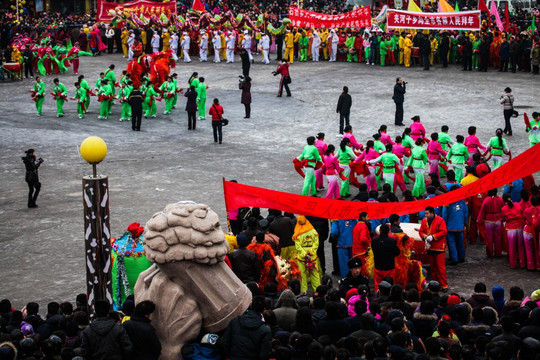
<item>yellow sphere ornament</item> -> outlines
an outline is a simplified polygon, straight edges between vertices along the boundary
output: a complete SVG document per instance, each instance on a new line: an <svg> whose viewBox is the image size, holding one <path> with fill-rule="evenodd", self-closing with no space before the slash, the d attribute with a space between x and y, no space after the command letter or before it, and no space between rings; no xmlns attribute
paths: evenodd
<svg viewBox="0 0 540 360"><path fill-rule="evenodd" d="M80 149L80 154L88 163L93 164L99 163L105 159L107 152L107 146L104 140L99 137L95 136L90 136L84 140L81 144Z"/></svg>
<svg viewBox="0 0 540 360"><path fill-rule="evenodd" d="M11 5L11 9L15 10L16 9L15 5Z"/></svg>

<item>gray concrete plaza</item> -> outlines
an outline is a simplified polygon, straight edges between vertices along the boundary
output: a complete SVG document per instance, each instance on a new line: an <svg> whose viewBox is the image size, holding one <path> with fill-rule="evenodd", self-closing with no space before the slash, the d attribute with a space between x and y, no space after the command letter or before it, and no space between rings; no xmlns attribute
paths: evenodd
<svg viewBox="0 0 540 360"><path fill-rule="evenodd" d="M485 144L504 123L499 97L507 85L513 89L516 107L522 112L540 111L540 77L524 73L500 73L491 69L488 73L464 72L457 65L446 69L436 66L427 72L420 68L384 67L345 63L295 63L291 65L292 98L276 98L279 79L270 73L278 67L275 60L268 66L261 65L259 56L251 68L253 102L251 119L244 119L237 76L242 73L239 57L234 64L200 63L196 56L190 64L179 63L173 71L179 74L178 84L185 88L193 70L205 77L208 85L207 110L213 98L219 98L230 124L225 128L222 146L213 142L210 120L198 121L197 130L188 132L184 98L180 97L178 108L170 115L163 115L164 104L159 102L157 119L143 119L141 132L132 132L130 122L119 122L120 106L116 105L109 120L98 120L99 106L94 96L85 120L77 117L74 100L65 104L65 117L56 119L56 105L51 96L53 75L46 77L46 98L42 117L38 117L27 90L32 87L33 80L0 82L0 166L2 177L0 184L0 298L9 298L18 309L29 301L36 301L44 307L48 301L74 301L76 294L86 291L85 280L81 177L91 173L91 168L79 155L78 146L88 135L103 137L108 147L108 154L104 162L98 165L98 173L109 176L112 236L121 236L131 222L146 223L152 214L163 209L166 204L182 200L191 200L210 205L219 215L224 226L226 217L222 189L222 178L235 179L242 183L283 191L299 193L303 182L292 167L291 160L302 152L306 137L321 132L326 133L327 143L338 145L338 116L335 109L342 86L347 85L353 98L351 121L357 139L364 144L381 124L387 124L392 138L401 133L403 128L394 126L394 104L391 98L396 77L401 75L408 83L404 107L406 124L413 115L420 115L428 133L439 131L442 124L449 124L451 136L465 134L469 125L477 126L479 139ZM512 285L522 286L528 294L540 285L538 273L509 269L507 259L486 260L483 245L468 248L466 263L447 270L451 290L468 296L477 281L484 281L488 286L501 285L508 291ZM37 209L27 209L26 204L27 190L21 158L27 148L34 148L37 155L45 160L39 171L42 187ZM111 63L116 64L117 78L127 62L119 54L82 58L80 71L93 87L100 71L105 71ZM512 153L517 155L529 147L521 116L513 121L514 136L507 138ZM71 70L59 77L73 96L76 77Z"/></svg>

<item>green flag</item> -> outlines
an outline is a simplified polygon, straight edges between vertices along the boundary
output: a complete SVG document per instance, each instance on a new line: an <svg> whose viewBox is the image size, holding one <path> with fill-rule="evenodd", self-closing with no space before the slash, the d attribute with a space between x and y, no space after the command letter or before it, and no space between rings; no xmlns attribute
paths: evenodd
<svg viewBox="0 0 540 360"><path fill-rule="evenodd" d="M460 10L458 4L458 3L456 0L455 9L454 8L455 12L459 12Z"/></svg>

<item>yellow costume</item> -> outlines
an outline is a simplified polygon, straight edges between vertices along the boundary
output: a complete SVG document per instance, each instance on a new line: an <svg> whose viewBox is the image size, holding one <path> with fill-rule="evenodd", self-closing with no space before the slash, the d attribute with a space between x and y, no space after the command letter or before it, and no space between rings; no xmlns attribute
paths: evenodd
<svg viewBox="0 0 540 360"><path fill-rule="evenodd" d="M222 32L220 35L221 41L221 48L219 51L221 59L226 60L227 60L226 55L226 45L225 36Z"/></svg>
<svg viewBox="0 0 540 360"><path fill-rule="evenodd" d="M320 262L317 256L317 251L319 244L319 239L318 234L309 221L303 216L298 216L292 239L293 239L297 252L296 260L301 273L301 291L305 292L308 289L307 282L308 275L310 279L312 287L314 290L319 286L321 281Z"/></svg>
<svg viewBox="0 0 540 360"><path fill-rule="evenodd" d="M142 49L143 54L145 54L145 50L147 45L147 35L145 30L142 30L140 36L141 37Z"/></svg>
<svg viewBox="0 0 540 360"><path fill-rule="evenodd" d="M410 63L412 47L413 45L410 34L408 34L404 41L404 50L403 54L404 58L404 63L405 67L410 67Z"/></svg>
<svg viewBox="0 0 540 360"><path fill-rule="evenodd" d="M429 58L430 62L430 65L433 65L434 60L434 56L438 48L438 41L434 36L434 38L430 40L431 46L431 50Z"/></svg>
<svg viewBox="0 0 540 360"><path fill-rule="evenodd" d="M327 29L325 29L320 32L321 41L321 45L323 50L323 56L325 60L328 60L328 41L329 33Z"/></svg>
<svg viewBox="0 0 540 360"><path fill-rule="evenodd" d="M168 31L165 31L161 36L161 37L163 40L163 50L164 52L170 49L170 35Z"/></svg>
<svg viewBox="0 0 540 360"><path fill-rule="evenodd" d="M285 50L284 59L288 61L289 63L293 63L294 55L294 36L292 33L288 32L285 37L284 42L285 40Z"/></svg>
<svg viewBox="0 0 540 360"><path fill-rule="evenodd" d="M127 29L125 27L121 34L121 41L123 53L124 57L127 58L128 56L128 39L129 33Z"/></svg>

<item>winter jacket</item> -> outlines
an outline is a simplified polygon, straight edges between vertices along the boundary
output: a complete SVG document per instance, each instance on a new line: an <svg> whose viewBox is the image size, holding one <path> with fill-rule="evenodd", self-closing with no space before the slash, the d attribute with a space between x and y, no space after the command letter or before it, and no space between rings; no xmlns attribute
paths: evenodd
<svg viewBox="0 0 540 360"><path fill-rule="evenodd" d="M388 237L384 237L380 236L373 239L372 242L372 248L374 256L375 269L385 271L394 269L394 260L400 253L399 249L394 238Z"/></svg>
<svg viewBox="0 0 540 360"><path fill-rule="evenodd" d="M486 306L495 307L495 303L494 302L487 293L472 293L470 298L465 301L470 304L472 308L482 308Z"/></svg>
<svg viewBox="0 0 540 360"><path fill-rule="evenodd" d="M519 331L517 335L524 340L526 337L532 337L540 341L540 308L535 308L530 314L529 318L525 322L523 327Z"/></svg>
<svg viewBox="0 0 540 360"><path fill-rule="evenodd" d="M249 82L244 81L239 83L239 87L242 91L241 96L241 104L251 104L252 101L250 89L251 89L251 83Z"/></svg>
<svg viewBox="0 0 540 360"><path fill-rule="evenodd" d="M467 222L468 214L468 207L463 199L461 200L443 207L442 212L442 216L446 223L447 229L449 231L463 231Z"/></svg>
<svg viewBox="0 0 540 360"><path fill-rule="evenodd" d="M96 318L90 325L86 327L82 334L81 355L87 360L119 360L131 358L133 351L133 345L128 335L123 326L112 319L103 317L104 318Z"/></svg>
<svg viewBox="0 0 540 360"><path fill-rule="evenodd" d="M504 41L500 46L499 53L499 55L502 61L508 61L510 56L510 44L508 41Z"/></svg>
<svg viewBox="0 0 540 360"><path fill-rule="evenodd" d="M232 320L228 326L223 337L223 343L226 355L230 360L267 360L270 356L272 352L271 343L272 338L270 328L262 322L261 314L251 310L247 310L244 314Z"/></svg>
<svg viewBox="0 0 540 360"><path fill-rule="evenodd" d="M348 248L352 247L353 243L353 230L358 221L356 220L340 220L332 222L331 228L331 237L338 239L337 244L337 248Z"/></svg>
<svg viewBox="0 0 540 360"><path fill-rule="evenodd" d="M198 95L196 91L194 90L188 90L183 96L187 97L187 101L185 111L192 112L196 112L198 108L196 100Z"/></svg>
<svg viewBox="0 0 540 360"><path fill-rule="evenodd" d="M353 236L352 253L354 257L366 254L371 245L371 240L370 231L366 223L359 221L353 229Z"/></svg>
<svg viewBox="0 0 540 360"><path fill-rule="evenodd" d="M34 155L28 155L24 157L22 157L25 167L26 171L25 177L25 181L30 183L35 182L39 182L38 169L42 162L37 160L36 159Z"/></svg>
<svg viewBox="0 0 540 360"><path fill-rule="evenodd" d="M238 278L244 283L252 281L259 282L260 278L260 271L258 259L256 253L252 251L245 248L239 248L229 254L229 260L231 263L233 271Z"/></svg>
<svg viewBox="0 0 540 360"><path fill-rule="evenodd" d="M368 294L370 294L369 285L369 279L361 274L357 277L354 277L351 272L348 272L347 276L340 281L339 288L340 293L342 298L346 298L346 293L351 289L357 289L361 285L366 285L368 288Z"/></svg>
<svg viewBox="0 0 540 360"><path fill-rule="evenodd" d="M295 323L296 319L296 313L298 308L298 304L295 296L293 292L289 290L285 290L280 297L276 305L276 308L273 310L276 317L278 326L282 329L286 331L291 331L291 326Z"/></svg>
<svg viewBox="0 0 540 360"><path fill-rule="evenodd" d="M404 95L406 92L406 85L404 84L395 84L394 89L394 93L392 98L396 103L403 102L404 102Z"/></svg>
<svg viewBox="0 0 540 360"><path fill-rule="evenodd" d="M123 326L127 333L133 345L133 354L131 358L133 360L157 360L161 354L161 344L158 338L154 327L150 324L150 320L144 317L133 315L129 320L123 323Z"/></svg>
<svg viewBox="0 0 540 360"><path fill-rule="evenodd" d="M351 96L347 93L342 93L339 98L336 111L337 112L341 114L348 114L350 113L350 109L352 105L352 100Z"/></svg>
<svg viewBox="0 0 540 360"><path fill-rule="evenodd" d="M434 331L437 326L437 316L430 314L422 314L418 312L413 314L413 319L414 329L412 330L413 334L424 340L432 336Z"/></svg>
<svg viewBox="0 0 540 360"><path fill-rule="evenodd" d="M331 343L335 344L340 338L348 336L351 332L350 324L344 319L330 319L324 318L319 321L316 326L315 331L315 339L323 335L328 335L331 339Z"/></svg>
<svg viewBox="0 0 540 360"><path fill-rule="evenodd" d="M503 192L503 194L510 193L512 202L517 202L521 201L521 191L522 191L524 187L524 183L522 179L517 179L511 183L512 185L513 186L505 185Z"/></svg>

